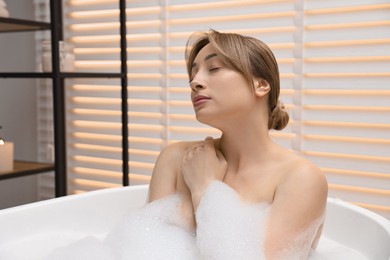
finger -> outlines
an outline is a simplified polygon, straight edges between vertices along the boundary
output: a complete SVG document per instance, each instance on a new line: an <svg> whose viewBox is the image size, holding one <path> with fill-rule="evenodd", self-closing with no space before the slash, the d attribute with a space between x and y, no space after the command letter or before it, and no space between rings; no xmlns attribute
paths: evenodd
<svg viewBox="0 0 390 260"><path fill-rule="evenodd" d="M216 154L218 159L220 160L218 161L225 161L226 163L226 160L224 156L220 150L216 150Z"/></svg>
<svg viewBox="0 0 390 260"><path fill-rule="evenodd" d="M204 141L205 146L209 147L213 149L214 149L214 141L212 137L207 137Z"/></svg>

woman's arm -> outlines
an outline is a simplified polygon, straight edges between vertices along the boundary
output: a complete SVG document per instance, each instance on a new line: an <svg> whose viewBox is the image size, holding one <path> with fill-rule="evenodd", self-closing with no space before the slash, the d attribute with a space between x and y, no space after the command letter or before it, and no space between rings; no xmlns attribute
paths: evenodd
<svg viewBox="0 0 390 260"><path fill-rule="evenodd" d="M148 201L151 202L155 200L159 199L172 194L176 192L176 185L177 173L181 164L181 160L183 156L185 149L185 144L181 143L176 143L166 147L160 154L156 161L151 180L149 190L149 196Z"/></svg>
<svg viewBox="0 0 390 260"><path fill-rule="evenodd" d="M277 188L271 207L267 229L265 244L265 251L266 259L284 259L283 254L299 254L303 259L307 259L311 247L315 247L316 240L322 223L322 218L325 212L327 196L327 182L324 176L317 167L308 162L303 161L303 163L291 170L281 184Z"/></svg>

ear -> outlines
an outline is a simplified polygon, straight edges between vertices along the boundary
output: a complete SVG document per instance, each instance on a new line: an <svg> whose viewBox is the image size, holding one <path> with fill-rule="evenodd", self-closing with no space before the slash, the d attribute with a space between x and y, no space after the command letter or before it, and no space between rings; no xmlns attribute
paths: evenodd
<svg viewBox="0 0 390 260"><path fill-rule="evenodd" d="M262 79L254 79L254 85L255 95L259 97L262 97L269 93L270 89L270 85L269 84L266 80Z"/></svg>

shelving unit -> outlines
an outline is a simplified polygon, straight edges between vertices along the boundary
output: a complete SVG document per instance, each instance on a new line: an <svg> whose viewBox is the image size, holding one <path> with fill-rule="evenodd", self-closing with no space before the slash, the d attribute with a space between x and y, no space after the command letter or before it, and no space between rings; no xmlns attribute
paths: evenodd
<svg viewBox="0 0 390 260"><path fill-rule="evenodd" d="M126 0L119 0L120 16L120 38L121 60L121 69L119 73L99 73L87 72L83 73L61 72L59 64L59 41L63 40L62 19L62 1L58 0L50 0L50 23L10 18L0 18L0 33L23 32L41 30L50 30L51 34L52 66L52 72L0 72L0 77L7 78L51 78L53 89L53 107L55 155L54 164L49 164L15 161L13 171L0 173L0 180L41 173L54 170L55 172L55 196L58 197L67 195L66 160L66 139L65 116L65 97L64 80L67 78L116 78L121 79L122 117L122 150L123 172L123 186L129 185L128 172L129 174L128 159L128 144L127 91L127 63L126 42Z"/></svg>

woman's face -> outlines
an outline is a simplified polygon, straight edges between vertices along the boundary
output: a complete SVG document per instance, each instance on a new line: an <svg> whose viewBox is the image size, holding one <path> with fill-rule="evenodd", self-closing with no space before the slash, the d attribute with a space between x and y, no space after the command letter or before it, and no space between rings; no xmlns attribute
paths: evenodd
<svg viewBox="0 0 390 260"><path fill-rule="evenodd" d="M242 74L225 65L218 56L214 48L210 43L202 48L196 57L192 66L190 82L191 92L191 97L196 115L198 121L218 128L219 124L223 122L227 123L237 117L245 114L254 105L255 99L253 92L247 81Z"/></svg>

